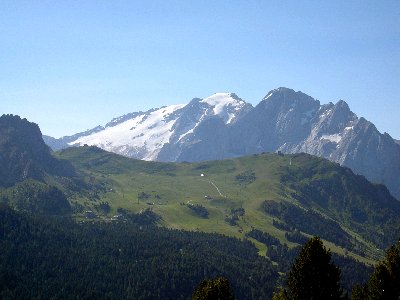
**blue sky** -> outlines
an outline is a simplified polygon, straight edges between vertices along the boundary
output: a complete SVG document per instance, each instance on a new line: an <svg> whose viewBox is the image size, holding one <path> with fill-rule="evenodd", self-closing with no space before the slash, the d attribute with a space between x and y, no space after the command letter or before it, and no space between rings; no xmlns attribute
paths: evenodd
<svg viewBox="0 0 400 300"><path fill-rule="evenodd" d="M171 104L186 103L195 97L205 98L216 92L234 92L243 99L255 105L272 89L283 86L303 91L324 103L346 100L356 114L373 122L379 130L400 139L400 1L200 1L45 1L0 0L0 114L7 113L17 114L39 124L43 133L57 137L71 134L104 124L113 118L127 113Z"/></svg>

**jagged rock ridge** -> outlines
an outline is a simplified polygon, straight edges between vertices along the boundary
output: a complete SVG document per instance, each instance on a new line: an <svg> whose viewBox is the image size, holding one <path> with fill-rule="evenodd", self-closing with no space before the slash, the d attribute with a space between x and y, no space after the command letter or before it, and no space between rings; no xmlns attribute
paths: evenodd
<svg viewBox="0 0 400 300"><path fill-rule="evenodd" d="M279 88L269 92L255 108L234 94L220 93L203 100L196 98L186 105L177 105L131 114L115 119L104 127L98 127L85 133L77 134L77 138L63 137L71 145L95 145L107 150L138 159L169 161L196 161L221 159L246 155L267 151L271 152L296 153L303 152L322 157L351 168L357 173L364 175L371 181L385 184L396 197L400 198L400 145L386 133L381 134L372 123L352 112L346 102L341 100L335 104L331 103L321 105L319 101L301 92L296 92L287 88Z"/></svg>
<svg viewBox="0 0 400 300"><path fill-rule="evenodd" d="M177 161L179 156L180 146L192 142L192 138L202 125L212 119L221 120L224 127L235 122L253 107L234 94L226 93L217 93L203 100L198 98L193 99L186 105L173 105L150 110L146 112L132 113L113 120L104 127L97 127L84 133L80 133L70 137L64 137L58 141L63 142L64 146L71 145L75 145L82 146L86 144L90 145L94 145L106 150L130 157L147 160L160 160ZM168 145L178 145L173 150L167 151ZM164 160L159 158L164 156Z"/></svg>

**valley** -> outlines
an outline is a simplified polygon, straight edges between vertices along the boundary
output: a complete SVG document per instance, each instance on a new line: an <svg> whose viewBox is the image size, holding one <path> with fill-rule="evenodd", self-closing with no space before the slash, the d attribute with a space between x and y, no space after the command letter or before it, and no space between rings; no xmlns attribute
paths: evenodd
<svg viewBox="0 0 400 300"><path fill-rule="evenodd" d="M26 299L95 300L385 300L400 299L400 120L399 116L400 1L42 1L0 1L1 46L0 109L0 300Z"/></svg>
<svg viewBox="0 0 400 300"><path fill-rule="evenodd" d="M344 217L337 207L322 204L312 199L307 203L299 201L293 188L283 180L290 170L298 170L318 165L321 170L316 176L324 177L328 171L332 177L340 176L334 173L343 169L336 164L304 154L292 155L263 154L234 159L196 163L164 163L133 160L104 151L94 147L82 147L63 150L56 154L59 159L68 160L80 171L89 189L96 189L96 195L89 195L85 192L72 194L70 202L81 210L74 215L79 220L85 219L85 211L92 210L96 215L95 220L110 220L122 210L137 213L149 210L160 216L159 226L194 231L221 233L243 239L253 229L257 229L277 237L281 242L292 246L296 245L285 237L286 231L273 226L273 222L280 220L278 216L267 213L261 208L266 199L289 204L310 212L315 212L323 220L332 220L333 224L340 224L336 229L346 235L347 242L338 246L335 239L326 236L325 241L333 251L342 254L346 253L360 260L371 264L384 253L371 240L368 233L355 226L360 221L350 216ZM201 206L208 212L206 217L197 214L189 206ZM341 176L348 176L365 184L366 180L347 169L348 174ZM399 204L386 190L386 197L399 212ZM266 246L255 239L251 239L258 246L261 255L265 255ZM106 213L97 208L100 203L107 203L110 210ZM307 236L322 233L316 228L303 232ZM382 235L376 238L382 248L386 246ZM381 225L372 220L369 229L373 230ZM373 205L380 205L373 202L380 199L368 199L368 195L361 195ZM234 212L242 208L244 212L241 216ZM387 226L399 226L399 220ZM359 204L358 210L363 210L363 205ZM349 207L342 207L341 211L346 211ZM366 184L375 188L372 184ZM350 191L356 187L350 187ZM297 227L302 226L300 222Z"/></svg>
<svg viewBox="0 0 400 300"><path fill-rule="evenodd" d="M331 102L324 104L308 95L285 87L281 87L271 91L254 107L233 93L217 93L204 99L194 98L186 104L172 105L159 108L153 108L145 112L133 112L113 119L105 125L58 139L46 136L43 137L47 144L56 151L66 147L90 145L131 158L154 161L175 162L194 162L226 159L268 152L279 152L288 154L305 153L324 158L350 168L357 174L364 175L369 181L385 184L394 197L400 198L400 146L389 134L379 132L373 123L356 115L345 101L340 100L335 104Z"/></svg>
<svg viewBox="0 0 400 300"><path fill-rule="evenodd" d="M236 293L246 300L261 294L270 299L274 288L289 270L302 245L315 236L319 236L332 254L332 259L342 270L341 285L349 293L356 284L366 283L376 263L382 260L386 249L397 240L400 229L400 202L392 196L384 185L371 183L363 176L356 174L350 169L328 160L307 154L262 153L222 160L195 162L161 162L132 159L92 146L72 147L52 153L45 144L37 125L17 116L5 115L0 118L0 160L3 167L0 173L0 213L4 215L3 230L6 234L0 241L7 250L2 257L0 268L15 280L27 281L16 286L6 286L6 293L27 293L20 289L28 288L32 276L39 279L41 273L59 267L58 260L68 251L82 252L82 247L92 248L94 260L87 260L81 255L77 255L69 262L70 268L85 272L85 268L109 268L95 262L106 260L108 265L123 270L126 266L114 261L115 251L129 251L142 243L148 245L136 250L136 257L142 257L147 264L153 264L174 249L168 267L160 275L154 275L150 265L146 265L147 280L154 276L164 283L156 289L159 296L152 294L154 282L146 281L143 294L136 288L125 290L120 281L110 284L107 280L84 277L92 288L90 294L97 293L102 286L119 289L114 295L138 295L147 299L167 295L172 291L165 285L176 280L188 280L190 287L174 289L174 293L180 293L184 299L201 278L223 274L236 286ZM43 265L43 256L31 258L42 266L32 268L29 276L24 270L25 249L36 247L43 242L43 251L56 252L52 262ZM183 245L188 248L199 269L186 273L173 267L182 257ZM236 254L228 258L233 261L227 265L219 263L216 270L212 265L210 255L213 251L208 243L214 239L218 249L232 242L224 251L218 250L216 260L221 261L233 250ZM238 265L247 275L239 280L231 276ZM137 267L131 265L132 253L123 258L130 265L125 272L131 272ZM72 294L84 294L79 284L70 288ZM242 265L247 251L254 253L251 260ZM158 242L169 243L165 250L155 246ZM137 275L130 273L129 278L139 286ZM62 286L61 277L56 277L53 284ZM166 240L171 233L178 244ZM198 258L193 246L205 254ZM70 270L59 270L66 276L71 276ZM250 284L245 277L259 278ZM52 293L42 286L38 292ZM169 272L175 272L178 277L168 277ZM59 242L61 249L52 250ZM184 261L184 269L192 263ZM260 282L268 276L272 281ZM84 265L75 265L83 259ZM15 268L9 264L15 259ZM27 236L24 228L30 228ZM206 266L202 274L200 266ZM37 232L46 232L45 237ZM87 246L80 244L85 239ZM124 248L115 248L115 243ZM141 235L143 229L148 235ZM258 268L264 268L266 275Z"/></svg>

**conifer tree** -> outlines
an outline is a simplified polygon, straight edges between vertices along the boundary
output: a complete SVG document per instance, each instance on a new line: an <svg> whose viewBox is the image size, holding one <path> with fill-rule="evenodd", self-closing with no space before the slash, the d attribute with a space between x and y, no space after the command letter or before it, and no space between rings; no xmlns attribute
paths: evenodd
<svg viewBox="0 0 400 300"><path fill-rule="evenodd" d="M387 251L384 260L377 265L366 287L363 288L363 293L359 293L359 289L354 289L352 295L352 299L384 300L388 299L400 299L400 241L395 245L391 246Z"/></svg>
<svg viewBox="0 0 400 300"><path fill-rule="evenodd" d="M221 277L218 277L213 279L207 280L203 280L195 290L192 295L192 300L234 300L235 298L231 290L229 281L225 278Z"/></svg>
<svg viewBox="0 0 400 300"><path fill-rule="evenodd" d="M274 299L342 299L343 292L340 285L340 276L341 272L339 268L335 266L331 260L331 252L325 248L320 238L318 237L313 237L305 244L295 261L288 275L286 287L274 295Z"/></svg>

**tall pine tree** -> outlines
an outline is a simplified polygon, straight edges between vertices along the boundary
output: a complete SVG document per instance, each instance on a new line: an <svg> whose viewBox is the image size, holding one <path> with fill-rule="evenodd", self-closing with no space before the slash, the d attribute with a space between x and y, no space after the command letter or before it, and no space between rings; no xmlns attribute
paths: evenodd
<svg viewBox="0 0 400 300"><path fill-rule="evenodd" d="M203 280L195 290L192 295L191 299L194 300L234 300L235 298L231 290L230 283L226 278L222 277L218 277L216 278L207 280Z"/></svg>
<svg viewBox="0 0 400 300"><path fill-rule="evenodd" d="M352 292L352 299L357 300L385 300L400 299L400 241L395 245L391 246L387 251L384 260L377 265L367 285L363 287L356 287Z"/></svg>
<svg viewBox="0 0 400 300"><path fill-rule="evenodd" d="M278 293L274 295L274 299L333 299L342 299L343 292L340 283L341 270L335 266L331 260L331 252L325 248L320 238L318 237L313 237L305 244L295 261L288 275L286 286Z"/></svg>

